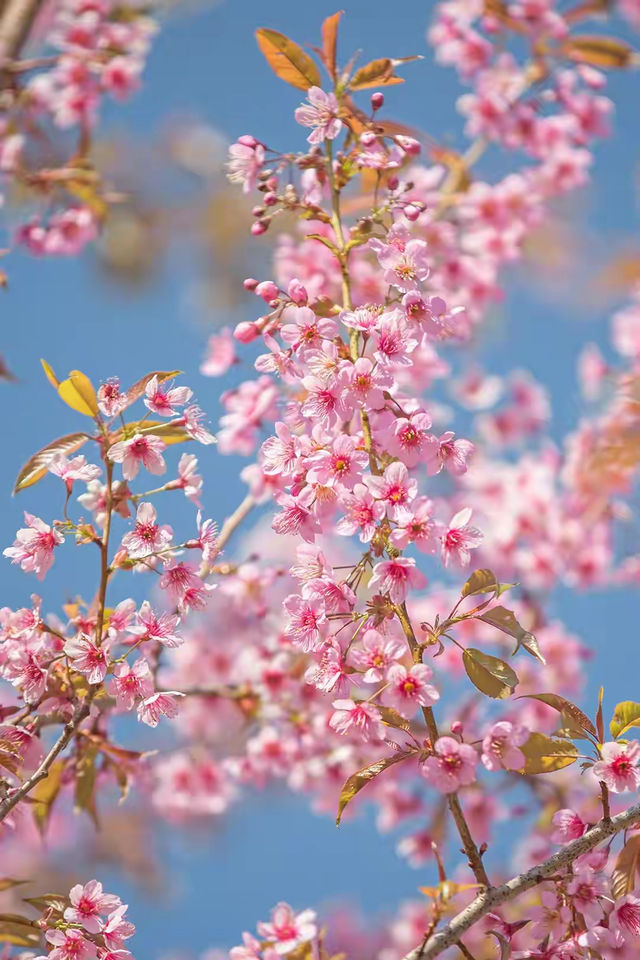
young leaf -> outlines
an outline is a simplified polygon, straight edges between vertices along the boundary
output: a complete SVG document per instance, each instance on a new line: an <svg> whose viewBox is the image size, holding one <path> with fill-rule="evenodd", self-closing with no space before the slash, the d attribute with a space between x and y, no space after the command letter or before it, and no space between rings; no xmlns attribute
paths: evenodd
<svg viewBox="0 0 640 960"><path fill-rule="evenodd" d="M350 89L355 90L361 90L376 86L385 86L403 83L404 79L394 74L394 68L393 61L389 58L381 58L368 63L356 71L352 77L349 84Z"/></svg>
<svg viewBox="0 0 640 960"><path fill-rule="evenodd" d="M513 655L522 647L542 663L547 663L540 651L536 638L520 625L512 611L501 606L497 606L476 617L480 620L494 626L502 632L516 639L517 643Z"/></svg>
<svg viewBox="0 0 640 960"><path fill-rule="evenodd" d="M345 808L357 793L368 783L391 766L408 758L413 755L413 751L402 751L384 758L356 772L347 779L340 793L336 824L339 825Z"/></svg>
<svg viewBox="0 0 640 960"><path fill-rule="evenodd" d="M604 733L603 710L603 705L604 687L601 686L599 690L598 702L598 706L596 714L596 726L598 737L600 743L604 743Z"/></svg>
<svg viewBox="0 0 640 960"><path fill-rule="evenodd" d="M500 585L494 573L488 569L480 569L473 572L463 586L461 592L461 597L473 596L486 593L495 593L499 590Z"/></svg>
<svg viewBox="0 0 640 960"><path fill-rule="evenodd" d="M344 11L341 10L325 19L322 25L322 50L323 60L331 79L335 81L336 71L337 36L340 19Z"/></svg>
<svg viewBox="0 0 640 960"><path fill-rule="evenodd" d="M98 413L97 397L91 381L85 374L78 370L72 370L68 378L59 384L58 391L60 397L70 407L78 412L94 418Z"/></svg>
<svg viewBox="0 0 640 960"><path fill-rule="evenodd" d="M633 892L637 885L636 877L640 872L640 834L633 834L622 849L617 859L612 875L612 896L617 899Z"/></svg>
<svg viewBox="0 0 640 960"><path fill-rule="evenodd" d="M57 390L60 382L57 378L53 370L49 364L45 360L41 358L41 361L40 361L46 376L51 385Z"/></svg>
<svg viewBox="0 0 640 960"><path fill-rule="evenodd" d="M261 28L256 31L257 42L268 63L277 76L298 89L306 90L313 86L321 86L321 78L317 67L313 60L293 41L284 35L274 30Z"/></svg>
<svg viewBox="0 0 640 960"><path fill-rule="evenodd" d="M0 878L0 891L4 891L23 884L30 882L31 881L23 879L7 878Z"/></svg>
<svg viewBox="0 0 640 960"><path fill-rule="evenodd" d="M0 914L0 942L9 943L18 946L26 946L32 948L40 943L41 933L28 918L17 915L9 914Z"/></svg>
<svg viewBox="0 0 640 960"><path fill-rule="evenodd" d="M531 733L526 743L520 748L525 755L526 759L525 766L519 772L526 775L532 775L553 772L571 764L577 759L578 751L574 744L565 740L557 740L540 733Z"/></svg>
<svg viewBox="0 0 640 960"><path fill-rule="evenodd" d="M90 815L93 821L97 823L94 791L96 776L95 762L97 753L97 745L90 743L77 761L76 768L75 794L74 805L76 812L84 810Z"/></svg>
<svg viewBox="0 0 640 960"><path fill-rule="evenodd" d="M550 693L544 693L540 694L523 695L517 699L526 698L535 699L551 707L560 713L565 714L579 727L593 736L597 738L597 731L594 725L584 712L578 707L570 701L558 695Z"/></svg>
<svg viewBox="0 0 640 960"><path fill-rule="evenodd" d="M38 784L31 792L31 798L34 805L33 813L36 824L41 834L45 833L52 808L62 786L62 778L66 764L66 760L58 759L52 764L45 779Z"/></svg>
<svg viewBox="0 0 640 960"><path fill-rule="evenodd" d="M63 455L67 456L75 452L89 440L90 436L85 433L73 433L56 439L34 454L21 469L16 480L13 492L14 494L36 483L46 475L50 463L58 456Z"/></svg>
<svg viewBox="0 0 640 960"><path fill-rule="evenodd" d="M463 653L463 661L467 674L475 686L482 692L491 698L504 699L510 696L518 683L518 677L509 665L500 659L473 648L466 648Z"/></svg>
<svg viewBox="0 0 640 960"><path fill-rule="evenodd" d="M378 708L382 720L385 724L394 728L406 731L410 729L411 725L410 721L397 712L397 711L390 707L379 705Z"/></svg>
<svg viewBox="0 0 640 960"><path fill-rule="evenodd" d="M616 739L630 728L640 726L640 703L632 701L623 701L616 705L610 724L610 729L612 736Z"/></svg>
<svg viewBox="0 0 640 960"><path fill-rule="evenodd" d="M159 437L168 445L188 441L193 439L182 426L175 424L144 420L127 424L128 430L135 432L140 429L142 433L146 435L150 434ZM122 436L118 433L118 437Z"/></svg>
<svg viewBox="0 0 640 960"><path fill-rule="evenodd" d="M575 62L588 64L595 67L621 69L630 66L634 58L634 49L625 42L607 36L574 35L562 45L562 53L569 59Z"/></svg>

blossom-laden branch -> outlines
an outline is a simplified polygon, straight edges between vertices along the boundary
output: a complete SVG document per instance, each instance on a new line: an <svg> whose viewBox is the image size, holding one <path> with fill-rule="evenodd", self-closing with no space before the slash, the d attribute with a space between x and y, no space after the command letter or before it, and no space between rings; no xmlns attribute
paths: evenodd
<svg viewBox="0 0 640 960"><path fill-rule="evenodd" d="M460 937L482 918L494 909L513 900L522 894L571 866L577 858L593 850L603 841L640 822L640 804L636 804L611 819L603 819L578 838L568 843L560 850L544 861L504 883L483 891L466 907L462 910L442 929L407 954L402 960L431 960L459 941Z"/></svg>

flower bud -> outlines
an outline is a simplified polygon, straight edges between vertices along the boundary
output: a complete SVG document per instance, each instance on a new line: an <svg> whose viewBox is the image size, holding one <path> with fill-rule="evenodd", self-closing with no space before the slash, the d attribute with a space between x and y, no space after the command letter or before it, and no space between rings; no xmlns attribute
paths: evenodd
<svg viewBox="0 0 640 960"><path fill-rule="evenodd" d="M254 136L250 135L243 135L238 138L237 143L247 146L253 149L258 146L259 142Z"/></svg>
<svg viewBox="0 0 640 960"><path fill-rule="evenodd" d="M264 203L267 207L276 205L278 202L278 195L274 192L270 191L264 195Z"/></svg>
<svg viewBox="0 0 640 960"><path fill-rule="evenodd" d="M456 736L462 736L463 730L463 725L461 721L454 721L451 725L451 732Z"/></svg>
<svg viewBox="0 0 640 960"><path fill-rule="evenodd" d="M258 281L253 278L246 278L243 282L244 289L250 292L255 291L258 285Z"/></svg>
<svg viewBox="0 0 640 960"><path fill-rule="evenodd" d="M395 176L390 176L387 180L387 185L389 190L393 191L397 189L399 185L399 181L398 177L394 175Z"/></svg>
<svg viewBox="0 0 640 960"><path fill-rule="evenodd" d="M278 298L279 292L277 285L272 281L263 281L258 284L255 289L256 294L260 296L268 303Z"/></svg>
<svg viewBox="0 0 640 960"><path fill-rule="evenodd" d="M360 141L364 147L370 147L374 145L377 141L377 137L374 132L369 130L365 130L360 137Z"/></svg>
<svg viewBox="0 0 640 960"><path fill-rule="evenodd" d="M259 334L259 330L257 324L254 322L245 322L247 321L238 323L234 331L234 337L241 343L247 344L253 341Z"/></svg>
<svg viewBox="0 0 640 960"><path fill-rule="evenodd" d="M409 203L404 208L403 212L405 217L411 222L415 222L419 218L421 211L419 207L413 204Z"/></svg>
<svg viewBox="0 0 640 960"><path fill-rule="evenodd" d="M254 236L259 236L263 234L267 231L269 224L269 220L257 220L252 224L250 233Z"/></svg>
<svg viewBox="0 0 640 960"><path fill-rule="evenodd" d="M306 305L308 301L308 294L306 289L302 283L296 278L293 278L289 284L287 290L289 296L292 301L298 305Z"/></svg>
<svg viewBox="0 0 640 960"><path fill-rule="evenodd" d="M421 149L420 143L416 139L402 135L397 135L394 139L397 144L408 154L412 156L416 156L420 153Z"/></svg>
<svg viewBox="0 0 640 960"><path fill-rule="evenodd" d="M371 107L373 111L377 111L383 106L384 102L384 94L380 92L376 92L371 95Z"/></svg>

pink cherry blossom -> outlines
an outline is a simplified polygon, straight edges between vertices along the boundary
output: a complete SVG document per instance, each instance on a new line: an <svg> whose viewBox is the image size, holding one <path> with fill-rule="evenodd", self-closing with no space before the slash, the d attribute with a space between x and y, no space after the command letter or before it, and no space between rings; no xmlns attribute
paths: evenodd
<svg viewBox="0 0 640 960"><path fill-rule="evenodd" d="M447 566L452 562L461 566L468 566L471 559L471 550L477 548L482 541L483 535L481 531L469 525L472 512L471 508L466 507L456 513L450 521L446 530L442 536L442 557L444 565Z"/></svg>
<svg viewBox="0 0 640 960"><path fill-rule="evenodd" d="M438 739L434 746L434 754L426 759L422 767L422 774L432 786L444 793L451 793L472 782L476 779L475 768L478 758L476 752L472 746L462 743L450 736L443 736Z"/></svg>
<svg viewBox="0 0 640 960"><path fill-rule="evenodd" d="M141 502L137 510L135 528L122 538L122 545L126 548L129 555L133 560L163 551L171 542L173 535L172 527L165 525L160 526L156 522L157 513L153 505L149 502Z"/></svg>
<svg viewBox="0 0 640 960"><path fill-rule="evenodd" d="M166 717L173 720L179 713L179 698L185 695L178 691L167 691L165 692L158 692L140 702L137 707L138 719L142 722L151 727L156 727L162 717Z"/></svg>
<svg viewBox="0 0 640 960"><path fill-rule="evenodd" d="M637 791L640 786L640 769L637 764L640 759L640 742L634 740L627 743L609 742L602 745L600 752L602 759L594 764L592 770L597 779L603 781L612 792L619 793L629 790Z"/></svg>
<svg viewBox="0 0 640 960"><path fill-rule="evenodd" d="M103 926L101 915L108 913L122 905L118 896L104 893L100 882L93 880L84 885L78 884L71 888L69 895L70 905L64 912L64 919L71 923L80 923L85 930L94 934L100 932Z"/></svg>
<svg viewBox="0 0 640 960"><path fill-rule="evenodd" d="M64 649L65 653L69 658L74 669L87 677L89 683L95 684L103 681L107 673L108 665L108 651L104 646L100 647L95 641L86 636L81 635L65 642Z"/></svg>
<svg viewBox="0 0 640 960"><path fill-rule="evenodd" d="M25 572L34 572L39 580L43 580L54 561L54 548L65 540L62 533L54 527L48 525L42 520L25 511L24 515L27 526L17 531L13 547L4 548L3 555L9 557L14 564L19 564Z"/></svg>
<svg viewBox="0 0 640 960"><path fill-rule="evenodd" d="M369 585L372 590L375 586L383 594L388 594L393 603L402 603L406 598L410 587L420 588L426 584L426 578L416 567L414 558L399 557L393 560L377 562L374 566Z"/></svg>
<svg viewBox="0 0 640 960"><path fill-rule="evenodd" d="M438 690L428 682L432 676L432 670L425 664L418 663L408 669L400 664L394 664L387 670L386 681L388 685L383 694L385 702L403 716L409 718L413 717L418 707L432 706L440 697Z"/></svg>
<svg viewBox="0 0 640 960"><path fill-rule="evenodd" d="M295 120L303 126L314 128L307 139L310 144L321 144L325 139L332 140L336 138L342 128L342 122L338 117L338 104L335 96L332 92L327 93L317 86L311 86L307 92L309 103L301 105L295 112Z"/></svg>
<svg viewBox="0 0 640 960"><path fill-rule="evenodd" d="M118 708L127 711L131 710L138 699L145 699L152 695L154 688L152 674L147 660L139 657L132 665L127 660L114 666L114 677L109 686L110 693L115 697Z"/></svg>
<svg viewBox="0 0 640 960"><path fill-rule="evenodd" d="M123 475L126 480L132 480L137 476L141 463L150 473L158 475L165 472L166 466L162 453L166 447L164 441L152 435L135 434L131 439L113 444L108 450L107 455L113 462L122 464Z"/></svg>
<svg viewBox="0 0 640 960"><path fill-rule="evenodd" d="M382 739L384 735L384 729L378 709L374 705L364 702L359 703L349 699L341 699L333 701L334 711L329 721L331 728L340 734L355 732L366 741L373 739Z"/></svg>
<svg viewBox="0 0 640 960"><path fill-rule="evenodd" d="M314 939L317 935L316 916L315 912L308 909L296 914L288 904L281 902L272 910L270 922L259 922L257 928L259 935L272 943L277 954L282 955L288 954L301 944Z"/></svg>
<svg viewBox="0 0 640 960"><path fill-rule="evenodd" d="M512 723L508 721L497 721L491 728L482 741L482 762L486 769L492 771L503 769L519 770L523 768L526 758L520 747L524 745L529 737L530 731L524 725Z"/></svg>
<svg viewBox="0 0 640 960"><path fill-rule="evenodd" d="M158 376L154 375L147 383L145 389L144 404L151 411L162 416L172 416L176 414L178 408L187 403L192 396L192 391L186 387L171 387L159 382Z"/></svg>

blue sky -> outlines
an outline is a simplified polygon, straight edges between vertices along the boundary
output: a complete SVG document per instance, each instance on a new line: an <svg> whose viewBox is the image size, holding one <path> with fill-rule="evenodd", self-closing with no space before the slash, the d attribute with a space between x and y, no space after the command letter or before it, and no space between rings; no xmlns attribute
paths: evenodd
<svg viewBox="0 0 640 960"><path fill-rule="evenodd" d="M264 804L254 798L240 805L220 828L176 836L162 827L158 842L171 859L171 891L166 901L152 901L120 879L114 880L126 894L139 929L134 952L144 960L181 947L197 952L212 944L231 945L281 898L300 906L347 898L378 914L410 894L426 879L395 858L393 838L379 838L368 816L345 823L338 832L330 819L313 817L302 800L272 794ZM197 372L208 330L202 316L184 306L193 270L184 256L171 259L173 267L135 294L106 284L90 252L80 259L39 261L16 253L9 258L10 291L1 296L5 314L2 351L19 378L18 384L2 383L4 452L0 462L0 492L7 497L20 464L50 439L79 428L80 418L60 403L40 372L38 358L43 355L60 375L78 366L97 382L117 373L125 385L151 369L181 368L215 423L221 381L204 379ZM316 42L321 18L336 11L335 3L225 1L170 17L156 40L141 93L128 105L107 110L106 128L151 138L169 114L199 116L232 139L248 131L278 147L295 149L303 138L291 115L301 96L272 76L255 44L253 29L272 25L302 42ZM614 250L638 238L638 74L614 75L610 89L617 102L616 136L598 146L595 185L569 202L580 243L580 268L560 278L558 295L528 283L519 269L478 350L498 373L524 365L550 387L553 407L552 434L560 437L584 410L573 380L576 353L587 338L606 346L609 306L591 297L584 283ZM363 60L420 53L426 58L405 68L406 83L387 92L388 113L454 145L461 145L461 123L453 106L460 89L452 72L435 66L424 39L430 4L412 0L391 6L356 0L346 3L340 40L343 59L355 49L363 49ZM636 664L638 602L632 593L586 596L563 592L554 597L553 608L596 652L589 695L604 681L610 703L639 694L626 685L625 665ZM206 479L205 512L221 518L238 502L237 465L210 447L199 450ZM82 552L66 549L40 590L51 609L83 589L90 594L93 575ZM53 477L5 504L0 516L1 544L10 544L24 508L48 517L61 512ZM5 563L0 567L1 603L20 606L39 585ZM251 319L256 302L247 295L232 316L221 320ZM479 169L490 174L497 162L490 155ZM264 255L257 240L251 244L261 262Z"/></svg>

